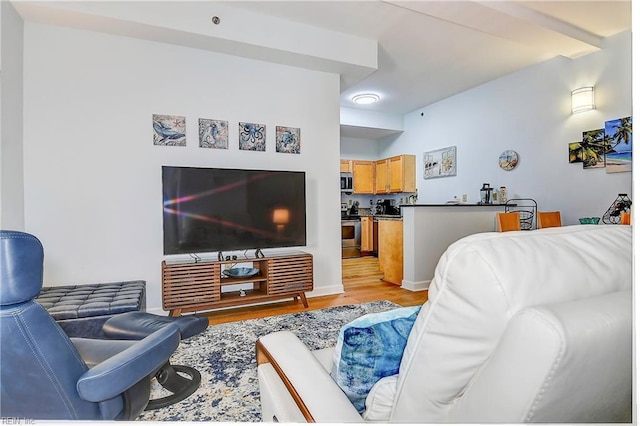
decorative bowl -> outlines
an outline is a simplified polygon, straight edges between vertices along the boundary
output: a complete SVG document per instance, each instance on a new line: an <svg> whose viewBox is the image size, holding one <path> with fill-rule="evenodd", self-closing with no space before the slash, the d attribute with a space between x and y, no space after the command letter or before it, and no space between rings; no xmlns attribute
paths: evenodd
<svg viewBox="0 0 640 426"><path fill-rule="evenodd" d="M600 220L600 218L598 217L587 217L583 218L579 218L580 225L581 224L598 224Z"/></svg>
<svg viewBox="0 0 640 426"><path fill-rule="evenodd" d="M243 267L238 268L232 268L223 270L223 274L229 277L238 278L251 277L258 274L259 270L255 268Z"/></svg>

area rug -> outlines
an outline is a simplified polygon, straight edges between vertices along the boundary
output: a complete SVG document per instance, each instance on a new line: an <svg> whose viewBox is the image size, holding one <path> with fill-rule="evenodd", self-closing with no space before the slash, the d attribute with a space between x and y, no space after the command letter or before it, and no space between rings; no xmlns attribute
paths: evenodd
<svg viewBox="0 0 640 426"><path fill-rule="evenodd" d="M296 334L311 350L321 349L335 345L338 332L341 326L365 314L386 311L400 306L390 301L378 301L354 305L339 306L324 309L209 326L206 331L182 342L177 350L171 358L172 364L193 366L200 371L202 378L201 385L194 394L182 401L165 408L143 412L136 420L159 421L261 422L261 412L255 355L255 342L259 337L276 331L289 330ZM159 385L155 382L152 391L152 398L164 396Z"/></svg>

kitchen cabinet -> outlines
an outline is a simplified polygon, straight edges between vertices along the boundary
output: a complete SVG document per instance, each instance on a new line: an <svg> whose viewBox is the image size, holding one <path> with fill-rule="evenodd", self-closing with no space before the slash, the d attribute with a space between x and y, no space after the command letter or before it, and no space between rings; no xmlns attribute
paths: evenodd
<svg viewBox="0 0 640 426"><path fill-rule="evenodd" d="M403 221L396 219L378 219L378 257L381 271L383 272L383 280L398 285L402 285L403 275Z"/></svg>
<svg viewBox="0 0 640 426"><path fill-rule="evenodd" d="M374 194L374 189L375 163L372 161L357 160L352 160L353 182L354 187L353 194Z"/></svg>
<svg viewBox="0 0 640 426"><path fill-rule="evenodd" d="M352 160L347 160L341 159L340 162L340 173L352 173Z"/></svg>
<svg viewBox="0 0 640 426"><path fill-rule="evenodd" d="M374 218L371 216L366 216L361 218L361 253L366 252L373 252L373 226Z"/></svg>
<svg viewBox="0 0 640 426"><path fill-rule="evenodd" d="M416 159L415 155L400 155L376 161L375 166L375 194L407 192L415 192L416 188Z"/></svg>

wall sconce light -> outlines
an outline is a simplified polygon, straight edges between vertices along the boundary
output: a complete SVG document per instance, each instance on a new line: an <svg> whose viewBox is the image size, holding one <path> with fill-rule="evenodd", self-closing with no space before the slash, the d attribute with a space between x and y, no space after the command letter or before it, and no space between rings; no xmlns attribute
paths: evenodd
<svg viewBox="0 0 640 426"><path fill-rule="evenodd" d="M595 109L594 88L593 86L589 86L576 89L571 92L572 106L572 114L574 114L586 111Z"/></svg>

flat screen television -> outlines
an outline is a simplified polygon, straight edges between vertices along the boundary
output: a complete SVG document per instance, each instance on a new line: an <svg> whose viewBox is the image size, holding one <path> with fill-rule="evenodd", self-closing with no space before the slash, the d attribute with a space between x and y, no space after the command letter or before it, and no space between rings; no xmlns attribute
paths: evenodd
<svg viewBox="0 0 640 426"><path fill-rule="evenodd" d="M301 246L306 245L306 218L305 173L298 171L253 170L162 166L164 255Z"/></svg>

